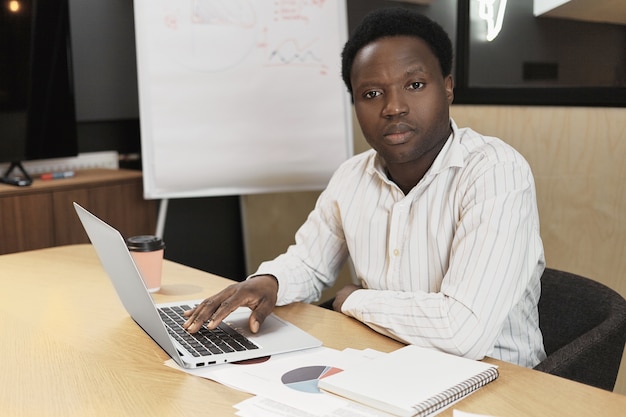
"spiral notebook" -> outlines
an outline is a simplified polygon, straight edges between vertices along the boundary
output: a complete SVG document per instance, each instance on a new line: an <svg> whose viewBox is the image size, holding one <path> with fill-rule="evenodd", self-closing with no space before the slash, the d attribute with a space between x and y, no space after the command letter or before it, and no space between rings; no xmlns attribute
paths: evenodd
<svg viewBox="0 0 626 417"><path fill-rule="evenodd" d="M465 397L498 377L497 366L411 345L409 345L374 360L357 368L352 368L324 378L317 383L321 389L340 396L401 417L425 417Z"/></svg>

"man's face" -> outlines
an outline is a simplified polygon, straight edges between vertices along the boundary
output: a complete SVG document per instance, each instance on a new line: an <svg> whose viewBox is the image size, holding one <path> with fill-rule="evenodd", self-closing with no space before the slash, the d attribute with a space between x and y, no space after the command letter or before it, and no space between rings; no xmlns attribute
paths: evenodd
<svg viewBox="0 0 626 417"><path fill-rule="evenodd" d="M384 37L367 45L357 53L352 67L351 80L356 115L366 140L369 144L385 161L391 171L396 164L413 164L430 166L450 132L449 107L453 98L453 81L451 76L442 77L439 62L425 41L418 38L406 36Z"/></svg>

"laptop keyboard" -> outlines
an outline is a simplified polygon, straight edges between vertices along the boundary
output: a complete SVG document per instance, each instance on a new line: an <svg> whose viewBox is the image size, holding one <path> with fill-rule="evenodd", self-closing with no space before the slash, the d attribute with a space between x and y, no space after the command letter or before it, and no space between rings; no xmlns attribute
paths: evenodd
<svg viewBox="0 0 626 417"><path fill-rule="evenodd" d="M186 331L182 326L187 319L184 315L184 311L192 309L190 306L176 306L174 307L164 307L158 308L159 313L166 326L168 332L174 339L188 350L194 357L207 356L229 352L242 351L258 349L256 345L243 335L231 327L227 324L223 322L214 330L209 330L205 327L193 334Z"/></svg>

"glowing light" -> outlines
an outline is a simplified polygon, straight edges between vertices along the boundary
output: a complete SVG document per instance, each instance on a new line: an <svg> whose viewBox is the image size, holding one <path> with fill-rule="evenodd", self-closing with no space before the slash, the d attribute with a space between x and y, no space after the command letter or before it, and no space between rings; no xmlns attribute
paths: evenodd
<svg viewBox="0 0 626 417"><path fill-rule="evenodd" d="M487 41L491 41L495 39L500 32L502 28L507 2L507 0L500 0L498 9L496 10L495 4L498 0L479 0L479 17L487 22L487 33L486 37Z"/></svg>
<svg viewBox="0 0 626 417"><path fill-rule="evenodd" d="M21 6L19 1L17 0L12 0L8 2L9 11L16 13L20 10Z"/></svg>

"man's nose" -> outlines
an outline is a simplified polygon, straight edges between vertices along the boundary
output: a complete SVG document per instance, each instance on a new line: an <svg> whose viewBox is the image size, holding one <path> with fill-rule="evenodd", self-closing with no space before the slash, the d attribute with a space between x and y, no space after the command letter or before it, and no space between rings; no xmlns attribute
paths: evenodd
<svg viewBox="0 0 626 417"><path fill-rule="evenodd" d="M391 117L401 115L406 115L409 111L409 107L402 91L392 90L387 92L385 96L385 105L383 109L382 116L385 117Z"/></svg>

